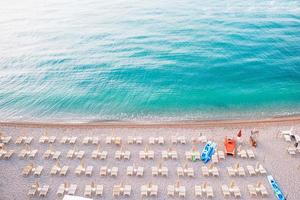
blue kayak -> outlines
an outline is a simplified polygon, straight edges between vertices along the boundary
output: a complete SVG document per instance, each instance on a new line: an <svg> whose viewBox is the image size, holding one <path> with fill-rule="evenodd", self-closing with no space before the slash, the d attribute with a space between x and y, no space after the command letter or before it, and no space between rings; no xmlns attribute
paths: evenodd
<svg viewBox="0 0 300 200"><path fill-rule="evenodd" d="M201 156L201 160L205 163L209 162L211 159L211 158L215 151L217 145L216 144L216 143L209 141L208 141L205 146L202 152Z"/></svg>
<svg viewBox="0 0 300 200"><path fill-rule="evenodd" d="M267 177L270 184L273 190L276 197L280 200L286 200L286 198L285 198L283 193L278 184L275 180L271 175L268 175Z"/></svg>

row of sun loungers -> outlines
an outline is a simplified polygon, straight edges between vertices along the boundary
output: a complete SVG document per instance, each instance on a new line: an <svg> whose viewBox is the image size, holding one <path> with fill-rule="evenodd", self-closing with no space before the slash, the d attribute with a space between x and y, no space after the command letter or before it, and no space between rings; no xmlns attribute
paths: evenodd
<svg viewBox="0 0 300 200"><path fill-rule="evenodd" d="M23 168L22 173L23 176L30 176L28 175L32 174L36 176L40 176L42 172L43 168L43 166L35 166L32 164L28 164L30 165L27 165Z"/></svg>
<svg viewBox="0 0 300 200"><path fill-rule="evenodd" d="M221 190L225 198L232 196L236 198L241 197L240 187L235 184L235 182L232 182L228 185L225 184L221 185ZM84 196L88 197L97 196L103 196L104 186L101 184L96 184L93 182L90 184L85 185ZM194 193L196 197L202 197L206 194L206 198L213 198L214 194L212 186L211 186L206 183L194 186ZM167 186L167 195L171 197L176 197L174 196L182 197L186 197L186 188L184 185L180 185L178 181L176 184ZM114 197L123 196L131 196L132 186L120 183L113 186L112 190L112 194ZM266 188L262 183L258 182L255 186L251 184L247 186L249 193L252 197L256 197L260 195L264 197L268 196L268 192ZM66 194L71 195L75 195L78 188L77 184L73 184L61 183L56 193L58 197ZM29 196L33 197L37 195L41 197L45 197L49 190L49 185L43 185L41 188L38 183L34 183L29 190L28 193ZM158 196L158 185L153 184L149 183L141 186L141 197L154 196Z"/></svg>
<svg viewBox="0 0 300 200"><path fill-rule="evenodd" d="M112 144L121 145L122 141L122 137L111 136L107 136L105 139L105 143L108 144ZM52 144L56 142L56 136L52 136L44 135L39 138L39 143L43 144L47 143ZM93 136L95 137L89 136L83 138L82 143L83 144L91 144L98 145L100 141L99 137ZM156 144L160 144L161 145L165 144L165 140L164 137L160 136L158 137L149 137L148 139L148 143L152 145ZM33 137L27 136L21 136L16 139L15 144L31 144ZM70 137L64 136L58 141L62 144L74 144L76 143L78 138L74 136L75 137ZM128 136L127 139L127 144L142 144L143 142L143 138L139 136L133 137L135 136ZM185 136L176 136L178 137L173 136L172 138L171 136L171 143L174 144L186 144L187 140ZM208 142L206 136L201 136L197 137L193 137L190 142L197 143L204 143ZM11 136L0 136L0 143L8 144L12 138Z"/></svg>
<svg viewBox="0 0 300 200"><path fill-rule="evenodd" d="M255 167L255 168L251 165L247 165L246 167L248 171L250 176L259 175L257 174L266 175L266 173L267 173L265 169L261 164L257 163ZM244 167L243 167L238 164L237 164L233 167L227 167L227 169L229 176L237 176L235 175L242 176L246 176L245 170Z"/></svg>

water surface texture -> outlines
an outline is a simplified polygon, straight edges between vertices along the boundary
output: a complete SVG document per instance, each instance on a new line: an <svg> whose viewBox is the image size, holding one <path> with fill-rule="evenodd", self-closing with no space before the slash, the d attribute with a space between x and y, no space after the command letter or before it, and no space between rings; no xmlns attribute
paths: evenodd
<svg viewBox="0 0 300 200"><path fill-rule="evenodd" d="M30 0L23 1L11 0L1 0L0 5L0 120L110 120L153 119L157 120L227 118L259 117L300 113L300 1L281 0L263 1L255 0L251 1L231 0L227 1L169 0L164 1L112 0L108 1L94 0L54 0L50 1Z"/></svg>

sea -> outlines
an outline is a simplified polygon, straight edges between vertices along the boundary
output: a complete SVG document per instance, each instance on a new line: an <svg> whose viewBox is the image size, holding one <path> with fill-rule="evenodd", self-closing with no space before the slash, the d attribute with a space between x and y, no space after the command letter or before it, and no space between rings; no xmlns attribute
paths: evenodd
<svg viewBox="0 0 300 200"><path fill-rule="evenodd" d="M0 121L48 121L71 122L135 120L148 121L198 120L259 118L300 114L300 0L228 0L224 1L216 0L144 0L53 0L49 1L33 0L0 0Z"/></svg>

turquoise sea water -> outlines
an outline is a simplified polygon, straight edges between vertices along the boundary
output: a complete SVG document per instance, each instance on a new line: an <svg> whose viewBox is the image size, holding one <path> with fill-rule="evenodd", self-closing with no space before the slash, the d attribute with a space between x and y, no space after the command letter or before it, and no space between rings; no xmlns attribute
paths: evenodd
<svg viewBox="0 0 300 200"><path fill-rule="evenodd" d="M263 1L255 0L251 1L231 0L227 1L169 0L161 1L113 0L109 1L89 0L82 1L74 0L55 0L51 1L29 0L25 1L9 0L1 0L0 5L0 120L112 120L142 119L166 120L189 119L261 117L275 115L300 114L300 1L282 0Z"/></svg>

